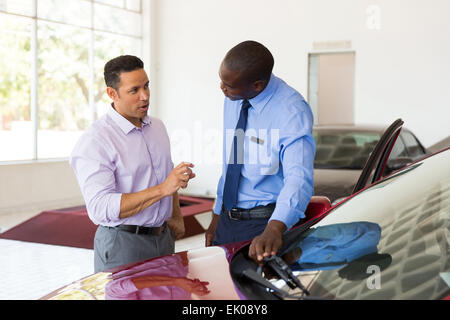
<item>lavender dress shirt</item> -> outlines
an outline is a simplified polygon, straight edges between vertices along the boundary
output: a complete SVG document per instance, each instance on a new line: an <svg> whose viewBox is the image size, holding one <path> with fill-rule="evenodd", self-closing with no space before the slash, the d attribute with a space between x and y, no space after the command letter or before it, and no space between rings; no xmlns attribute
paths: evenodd
<svg viewBox="0 0 450 320"><path fill-rule="evenodd" d="M166 197L135 215L124 219L119 218L121 198L123 193L134 193L162 183L173 169L173 163L171 159L169 138L165 127L161 120L148 116L142 119L142 128L136 127L111 107L109 112L93 123L79 139L73 150L69 161L75 173L83 195L89 217L96 225L115 226L122 224L157 227L162 225L172 215L172 197Z"/></svg>

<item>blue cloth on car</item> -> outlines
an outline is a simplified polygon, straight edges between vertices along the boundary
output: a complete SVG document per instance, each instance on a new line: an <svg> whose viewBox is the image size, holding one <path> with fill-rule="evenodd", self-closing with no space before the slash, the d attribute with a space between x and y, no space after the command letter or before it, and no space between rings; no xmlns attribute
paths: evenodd
<svg viewBox="0 0 450 320"><path fill-rule="evenodd" d="M335 269L363 256L377 251L377 247L381 234L381 229L378 224L367 222L354 222L350 223L345 223L322 226L312 230L297 246L302 250L301 257L290 267L294 270L318 270Z"/></svg>

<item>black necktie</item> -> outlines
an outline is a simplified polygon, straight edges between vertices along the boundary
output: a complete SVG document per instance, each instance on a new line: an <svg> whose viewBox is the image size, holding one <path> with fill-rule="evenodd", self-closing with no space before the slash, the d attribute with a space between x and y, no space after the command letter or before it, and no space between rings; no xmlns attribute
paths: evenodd
<svg viewBox="0 0 450 320"><path fill-rule="evenodd" d="M244 158L243 149L244 140L245 135L241 135L245 131L247 122L248 109L251 105L248 100L244 100L242 105L238 122L235 130L235 134L233 140L232 151L230 154L230 159L228 164L226 176L224 185L223 200L223 205L227 211L234 207L237 203L238 192L239 182L241 174L241 170ZM240 134L242 139L237 139ZM242 144L238 146L238 140ZM240 128L241 132L238 131ZM238 155L238 150L239 152L239 158Z"/></svg>

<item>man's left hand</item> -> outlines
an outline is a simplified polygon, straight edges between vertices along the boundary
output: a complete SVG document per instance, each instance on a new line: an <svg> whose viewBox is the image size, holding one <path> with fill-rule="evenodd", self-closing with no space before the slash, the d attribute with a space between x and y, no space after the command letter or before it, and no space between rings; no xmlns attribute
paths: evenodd
<svg viewBox="0 0 450 320"><path fill-rule="evenodd" d="M273 220L269 222L264 231L261 235L254 238L250 246L249 251L249 256L260 264L262 262L263 258L268 257L275 255L282 244L282 234L286 231L287 227L283 222L277 220Z"/></svg>

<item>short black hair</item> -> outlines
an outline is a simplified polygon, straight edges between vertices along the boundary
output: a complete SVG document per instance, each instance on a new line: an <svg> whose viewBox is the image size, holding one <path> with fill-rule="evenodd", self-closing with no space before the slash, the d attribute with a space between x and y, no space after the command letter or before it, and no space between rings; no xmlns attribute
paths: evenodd
<svg viewBox="0 0 450 320"><path fill-rule="evenodd" d="M269 81L274 65L274 58L270 51L262 44L252 40L248 40L240 43L228 51L223 61L226 67L231 70L239 72L244 72L243 75L244 79L249 82L260 80Z"/></svg>
<svg viewBox="0 0 450 320"><path fill-rule="evenodd" d="M136 56L128 55L122 55L112 59L105 64L104 69L104 77L106 86L114 88L116 90L118 90L118 86L120 82L120 74L124 72L129 72L140 69L144 69L144 64L142 60Z"/></svg>

